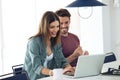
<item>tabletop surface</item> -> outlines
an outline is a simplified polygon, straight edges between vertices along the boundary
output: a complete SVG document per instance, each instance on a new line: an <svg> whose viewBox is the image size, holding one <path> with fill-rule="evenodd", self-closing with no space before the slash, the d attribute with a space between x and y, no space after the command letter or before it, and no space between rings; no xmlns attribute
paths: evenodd
<svg viewBox="0 0 120 80"><path fill-rule="evenodd" d="M93 76L81 78L76 78L74 79L65 77L64 76L62 80L120 80L120 76L116 75L101 75L101 74L97 76ZM116 60L118 61L109 62L111 63L106 63L104 64L101 72L105 72L109 69L107 68L114 68L118 69L118 68L120 64L120 60ZM38 79L39 80L53 80L53 79L52 75L51 77L49 77Z"/></svg>

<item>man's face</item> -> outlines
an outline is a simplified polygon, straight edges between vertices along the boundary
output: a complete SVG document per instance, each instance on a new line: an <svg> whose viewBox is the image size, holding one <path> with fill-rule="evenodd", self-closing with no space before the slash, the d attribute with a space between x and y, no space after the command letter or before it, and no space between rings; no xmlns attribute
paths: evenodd
<svg viewBox="0 0 120 80"><path fill-rule="evenodd" d="M68 34L69 27L70 25L70 21L69 17L59 17L60 21L60 27L61 35L63 35L63 36Z"/></svg>

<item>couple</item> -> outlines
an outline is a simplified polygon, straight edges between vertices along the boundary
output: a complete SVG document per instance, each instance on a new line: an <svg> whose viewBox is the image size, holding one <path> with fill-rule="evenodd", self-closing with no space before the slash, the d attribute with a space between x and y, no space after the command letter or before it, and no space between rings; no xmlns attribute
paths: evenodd
<svg viewBox="0 0 120 80"><path fill-rule="evenodd" d="M37 79L49 76L51 76L54 74L52 70L56 68L63 68L63 72L64 74L69 71L72 73L75 71L73 67L77 66L76 65L78 56L82 55L83 53L87 55L89 53L86 51L84 52L80 46L80 44L79 40L77 36L73 34L68 32L69 27L70 23L70 18L71 16L67 9L61 9L55 12L55 13L51 11L48 11L44 13L40 23L39 25L39 29L37 34L31 37L30 38L27 45L26 55L25 57L24 70L27 71L28 75L30 79L31 80L37 80Z"/></svg>

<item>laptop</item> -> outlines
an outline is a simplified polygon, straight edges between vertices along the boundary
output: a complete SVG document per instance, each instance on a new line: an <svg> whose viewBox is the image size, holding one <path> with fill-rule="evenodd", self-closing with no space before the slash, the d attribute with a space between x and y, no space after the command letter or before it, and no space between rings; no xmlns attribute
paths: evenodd
<svg viewBox="0 0 120 80"><path fill-rule="evenodd" d="M77 64L74 75L64 75L65 77L72 78L76 78L85 77L99 75L101 72L105 57L105 54L99 54L95 55L89 55L79 56Z"/></svg>

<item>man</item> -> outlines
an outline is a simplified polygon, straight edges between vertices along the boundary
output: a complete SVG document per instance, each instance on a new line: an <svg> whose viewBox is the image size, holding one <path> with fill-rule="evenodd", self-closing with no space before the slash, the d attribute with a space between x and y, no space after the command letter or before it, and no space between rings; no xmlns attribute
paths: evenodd
<svg viewBox="0 0 120 80"><path fill-rule="evenodd" d="M70 25L70 19L71 15L67 9L59 9L61 10L57 10L56 13L59 17L60 21L60 25L61 35L61 39L62 49L63 53L67 60L71 65L71 66L75 67L77 63L78 56L83 55L88 55L89 54L88 51L83 51L80 45L80 43L79 39L76 35L69 32L68 32Z"/></svg>

